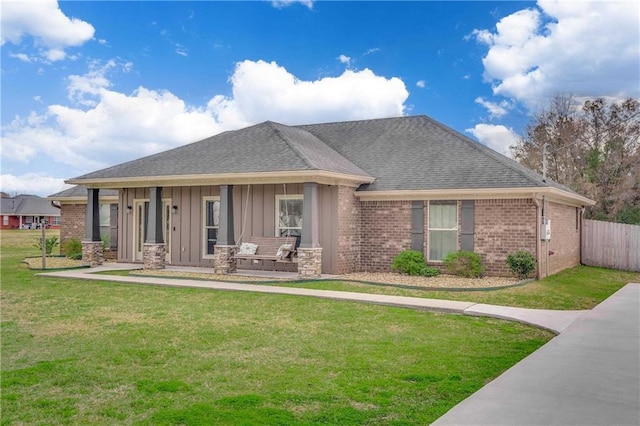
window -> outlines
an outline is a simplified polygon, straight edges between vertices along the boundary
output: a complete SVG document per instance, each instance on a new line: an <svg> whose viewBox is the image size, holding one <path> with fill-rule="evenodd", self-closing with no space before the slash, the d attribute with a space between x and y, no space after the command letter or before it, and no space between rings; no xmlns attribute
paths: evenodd
<svg viewBox="0 0 640 426"><path fill-rule="evenodd" d="M280 195L276 197L276 236L301 236L302 229L303 199L302 195Z"/></svg>
<svg viewBox="0 0 640 426"><path fill-rule="evenodd" d="M55 225L60 225L60 216L53 216L52 219L52 224Z"/></svg>
<svg viewBox="0 0 640 426"><path fill-rule="evenodd" d="M429 207L429 260L434 261L440 261L444 259L448 253L457 252L457 234L458 228L457 221L457 202L430 202Z"/></svg>
<svg viewBox="0 0 640 426"><path fill-rule="evenodd" d="M9 224L9 217L8 215L4 215L3 218L3 224L4 226L8 226Z"/></svg>
<svg viewBox="0 0 640 426"><path fill-rule="evenodd" d="M203 197L203 218L204 240L204 257L211 256L214 254L214 247L217 242L217 237L219 228L220 208L220 204L219 197Z"/></svg>
<svg viewBox="0 0 640 426"><path fill-rule="evenodd" d="M111 212L110 208L110 204L99 203L100 227L100 235L103 241L108 241L110 237Z"/></svg>

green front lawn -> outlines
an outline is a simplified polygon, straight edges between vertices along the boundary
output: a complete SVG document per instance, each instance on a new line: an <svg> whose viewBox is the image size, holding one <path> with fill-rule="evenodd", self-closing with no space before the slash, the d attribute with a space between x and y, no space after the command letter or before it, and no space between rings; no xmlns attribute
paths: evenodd
<svg viewBox="0 0 640 426"><path fill-rule="evenodd" d="M1 258L2 290L1 392L2 424L283 424L428 424L551 338L550 333L523 325L491 319L449 315L379 306L288 296L129 285L38 277L19 261L27 255L37 255L37 250L21 243L20 238L3 232Z"/></svg>

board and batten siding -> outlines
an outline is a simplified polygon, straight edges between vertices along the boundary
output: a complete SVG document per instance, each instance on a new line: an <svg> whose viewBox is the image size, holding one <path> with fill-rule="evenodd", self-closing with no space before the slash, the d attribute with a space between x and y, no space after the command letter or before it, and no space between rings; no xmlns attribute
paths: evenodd
<svg viewBox="0 0 640 426"><path fill-rule="evenodd" d="M170 200L171 205L178 207L177 213L171 215L171 250L170 263L174 265L189 266L213 266L213 258L203 258L203 196L219 196L220 192L219 186L198 186L196 187L163 187L162 200ZM235 185L233 189L234 213L234 230L236 242L240 243L252 236L275 236L275 219L276 209L275 201L277 195L303 195L303 184L288 184L286 185ZM338 187L319 184L318 190L320 244L323 249L323 273L331 273L337 269L337 222ZM133 259L134 213L127 213L127 206L134 206L134 200L149 199L149 188L130 188L121 192L119 199L120 208L118 238L121 243L118 248L118 260L131 262Z"/></svg>

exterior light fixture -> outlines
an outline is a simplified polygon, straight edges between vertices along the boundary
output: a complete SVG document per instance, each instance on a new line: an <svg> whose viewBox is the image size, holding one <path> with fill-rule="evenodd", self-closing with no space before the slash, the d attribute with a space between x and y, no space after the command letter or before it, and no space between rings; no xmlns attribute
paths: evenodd
<svg viewBox="0 0 640 426"><path fill-rule="evenodd" d="M178 210L178 206L176 205L174 205L173 204L172 209L173 214L177 214Z"/></svg>

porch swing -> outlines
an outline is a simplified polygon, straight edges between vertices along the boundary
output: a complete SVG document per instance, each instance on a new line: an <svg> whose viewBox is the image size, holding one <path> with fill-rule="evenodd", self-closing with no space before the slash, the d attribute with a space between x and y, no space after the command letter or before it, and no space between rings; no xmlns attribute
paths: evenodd
<svg viewBox="0 0 640 426"><path fill-rule="evenodd" d="M247 196L244 208L241 229L241 233L237 240L237 248L235 258L238 260L250 261L251 266L258 265L264 268L266 262L273 262L274 270L276 264L290 264L295 262L294 258L297 242L297 236L291 236L290 230L287 230L287 235L270 237L260 236L250 236L245 240L244 236L246 227L246 218L248 210L251 187L251 185L247 185ZM289 218L288 206L285 201L285 215ZM287 194L286 188L286 184L283 184L285 199Z"/></svg>

